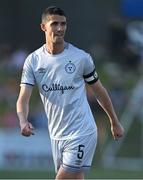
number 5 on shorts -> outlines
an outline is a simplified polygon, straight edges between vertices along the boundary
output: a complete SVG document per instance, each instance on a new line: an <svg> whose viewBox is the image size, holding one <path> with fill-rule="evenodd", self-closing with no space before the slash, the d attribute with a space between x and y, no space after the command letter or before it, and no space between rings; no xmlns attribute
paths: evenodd
<svg viewBox="0 0 143 180"><path fill-rule="evenodd" d="M78 146L78 150L77 157L80 159L82 159L84 154L84 151L83 150L85 146L84 145L80 145Z"/></svg>

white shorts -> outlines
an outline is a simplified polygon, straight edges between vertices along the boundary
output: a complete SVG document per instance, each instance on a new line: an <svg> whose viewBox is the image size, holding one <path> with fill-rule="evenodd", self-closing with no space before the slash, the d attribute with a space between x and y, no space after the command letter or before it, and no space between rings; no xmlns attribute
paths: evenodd
<svg viewBox="0 0 143 180"><path fill-rule="evenodd" d="M51 141L53 156L53 158L55 166L55 171L57 172L61 165L65 170L65 171L72 172L77 172L84 171L90 168L95 150L97 142L97 132L94 133L86 136L84 136L78 137L74 139L61 140L57 140L53 139Z"/></svg>

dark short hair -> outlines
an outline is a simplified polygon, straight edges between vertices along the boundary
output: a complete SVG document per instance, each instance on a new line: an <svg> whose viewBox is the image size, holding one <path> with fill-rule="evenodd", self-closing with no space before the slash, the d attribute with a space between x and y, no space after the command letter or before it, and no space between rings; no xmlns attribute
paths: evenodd
<svg viewBox="0 0 143 180"><path fill-rule="evenodd" d="M60 8L55 6L51 6L47 8L43 11L42 16L42 22L47 20L47 16L50 15L56 15L65 16L66 18L66 15L64 11Z"/></svg>

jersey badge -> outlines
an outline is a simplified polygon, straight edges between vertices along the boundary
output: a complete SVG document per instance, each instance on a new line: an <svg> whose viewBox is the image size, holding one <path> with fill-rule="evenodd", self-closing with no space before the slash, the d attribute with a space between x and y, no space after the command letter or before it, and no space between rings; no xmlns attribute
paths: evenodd
<svg viewBox="0 0 143 180"><path fill-rule="evenodd" d="M71 74L75 72L76 67L70 60L69 63L65 65L65 71L69 74Z"/></svg>

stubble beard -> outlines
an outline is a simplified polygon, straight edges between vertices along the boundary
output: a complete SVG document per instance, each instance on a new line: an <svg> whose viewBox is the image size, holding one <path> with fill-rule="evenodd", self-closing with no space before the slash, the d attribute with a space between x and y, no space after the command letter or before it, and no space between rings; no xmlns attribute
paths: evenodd
<svg viewBox="0 0 143 180"><path fill-rule="evenodd" d="M55 39L54 37L53 44L58 45L65 43L64 42L64 38L62 38L56 37Z"/></svg>

